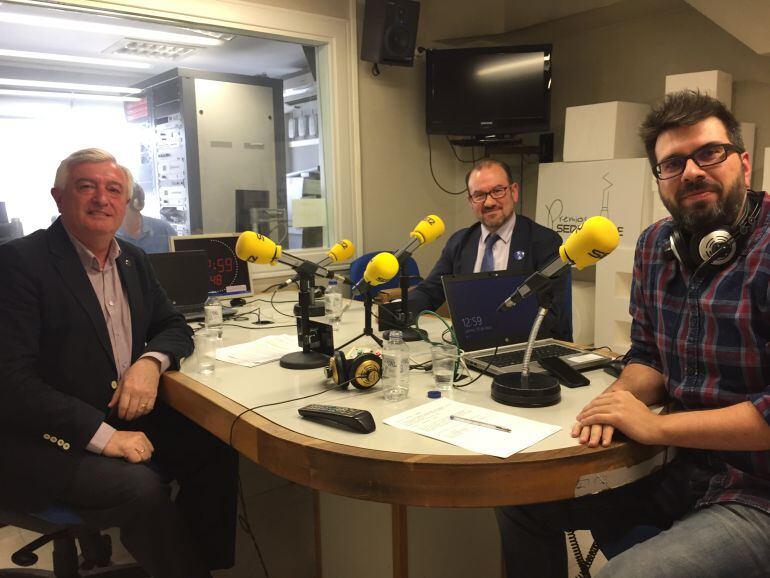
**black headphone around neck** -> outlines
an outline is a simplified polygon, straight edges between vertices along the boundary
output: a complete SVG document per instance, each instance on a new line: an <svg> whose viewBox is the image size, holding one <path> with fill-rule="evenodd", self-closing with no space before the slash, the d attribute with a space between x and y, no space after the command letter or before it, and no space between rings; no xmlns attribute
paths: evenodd
<svg viewBox="0 0 770 578"><path fill-rule="evenodd" d="M733 261L746 238L753 230L757 222L762 205L762 195L748 189L744 209L737 223L728 229L722 228L701 234L694 235L682 230L675 223L664 250L665 254L677 260L686 270L693 271L709 259L712 266L723 266ZM719 251L720 255L715 256Z"/></svg>

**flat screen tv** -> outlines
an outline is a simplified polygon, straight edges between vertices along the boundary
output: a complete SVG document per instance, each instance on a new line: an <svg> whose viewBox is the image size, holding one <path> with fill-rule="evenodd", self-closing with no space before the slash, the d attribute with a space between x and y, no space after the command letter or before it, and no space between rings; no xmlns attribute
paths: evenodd
<svg viewBox="0 0 770 578"><path fill-rule="evenodd" d="M494 135L498 137L548 130L550 121L551 45L527 45L435 50L427 50L426 109L427 134L436 134L481 137Z"/></svg>

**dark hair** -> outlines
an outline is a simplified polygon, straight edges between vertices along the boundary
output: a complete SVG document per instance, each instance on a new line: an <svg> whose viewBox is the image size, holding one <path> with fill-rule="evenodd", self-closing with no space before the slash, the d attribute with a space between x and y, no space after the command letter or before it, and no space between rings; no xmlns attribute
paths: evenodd
<svg viewBox="0 0 770 578"><path fill-rule="evenodd" d="M726 129L730 143L739 148L742 153L745 149L739 124L734 116L720 100L698 91L685 90L668 94L662 103L652 109L640 126L639 134L643 141L650 164L653 169L658 163L655 153L655 145L660 134L669 129L695 124L710 117L715 117L721 121Z"/></svg>
<svg viewBox="0 0 770 578"><path fill-rule="evenodd" d="M509 165L503 161L489 158L486 158L476 161L470 171L466 174L465 181L467 190L471 174L475 171L490 167L496 166L501 168L505 172L509 185L514 182L511 169Z"/></svg>

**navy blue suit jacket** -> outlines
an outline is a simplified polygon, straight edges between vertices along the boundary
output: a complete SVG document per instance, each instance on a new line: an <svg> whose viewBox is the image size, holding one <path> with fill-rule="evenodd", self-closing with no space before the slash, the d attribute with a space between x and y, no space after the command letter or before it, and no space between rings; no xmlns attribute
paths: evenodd
<svg viewBox="0 0 770 578"><path fill-rule="evenodd" d="M92 285L62 224L58 219L50 228L0 246L0 507L17 510L37 511L53 503L70 479L90 440L109 412L107 405L114 392L112 385L118 374L104 317ZM132 330L132 362L148 351L162 352L170 357L172 370L178 368L180 359L192 352L192 333L181 314L174 308L156 279L145 253L132 245L118 240L122 251L117 261L118 270L129 300Z"/></svg>
<svg viewBox="0 0 770 578"><path fill-rule="evenodd" d="M413 312L424 310L435 310L445 302L445 296L441 279L444 275L467 274L473 273L482 226L478 222L471 226L455 232L448 240L436 264L428 276L409 293L409 309ZM507 270L522 275L529 275L558 257L558 250L562 242L561 237L552 230L542 226L522 215L518 215L509 246L509 256ZM554 295L553 304L541 327L540 336L572 341L572 323L571 314L565 308L565 290L571 279L568 273L554 283Z"/></svg>

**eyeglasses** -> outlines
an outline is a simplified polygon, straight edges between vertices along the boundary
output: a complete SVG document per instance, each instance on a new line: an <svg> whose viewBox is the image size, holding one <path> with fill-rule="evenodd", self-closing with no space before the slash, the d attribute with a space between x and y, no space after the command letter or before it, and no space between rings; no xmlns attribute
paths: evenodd
<svg viewBox="0 0 770 578"><path fill-rule="evenodd" d="M740 147L730 144L708 144L696 150L689 155L680 155L671 157L657 164L653 170L658 179L664 180L676 177L683 173L687 164L688 160L692 159L698 167L703 168L715 165L724 162L731 152L743 153L743 151Z"/></svg>
<svg viewBox="0 0 770 578"><path fill-rule="evenodd" d="M480 191L476 191L469 193L469 197L472 202L477 204L484 203L489 195L494 199L499 199L505 196L511 185L505 186L499 186L487 192Z"/></svg>

